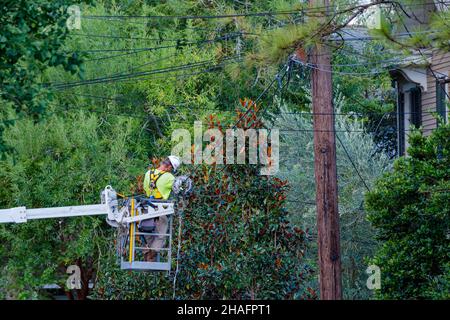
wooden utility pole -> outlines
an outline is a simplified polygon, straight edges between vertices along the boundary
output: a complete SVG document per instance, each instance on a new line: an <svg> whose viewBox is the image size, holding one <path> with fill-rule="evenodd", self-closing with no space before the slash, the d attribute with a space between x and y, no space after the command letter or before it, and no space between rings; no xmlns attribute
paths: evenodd
<svg viewBox="0 0 450 320"><path fill-rule="evenodd" d="M325 300L342 299L341 276L340 241L340 235L337 188L336 152L334 120L334 113L332 93L331 52L327 46L319 42L314 47L311 55L312 71L312 99L313 115L315 171L318 238L319 266L320 270L320 299ZM330 5L330 0L310 0L311 7L321 7L324 11L323 19L325 20L329 10L324 8Z"/></svg>

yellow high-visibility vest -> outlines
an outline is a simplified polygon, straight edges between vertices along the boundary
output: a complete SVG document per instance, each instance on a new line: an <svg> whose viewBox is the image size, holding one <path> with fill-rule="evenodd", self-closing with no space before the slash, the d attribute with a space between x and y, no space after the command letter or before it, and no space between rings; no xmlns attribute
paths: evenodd
<svg viewBox="0 0 450 320"><path fill-rule="evenodd" d="M144 181L144 189L146 193L147 197L153 196L156 199L162 199L167 200L170 195L175 177L169 172L153 169L155 170L150 170L146 173Z"/></svg>

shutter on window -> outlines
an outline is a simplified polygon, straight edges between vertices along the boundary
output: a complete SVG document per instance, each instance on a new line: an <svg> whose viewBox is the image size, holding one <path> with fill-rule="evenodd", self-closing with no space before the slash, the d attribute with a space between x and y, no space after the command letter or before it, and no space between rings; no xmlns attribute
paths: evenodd
<svg viewBox="0 0 450 320"><path fill-rule="evenodd" d="M437 80L436 83L436 111L444 120L445 122L446 117L446 113L445 98L446 94L445 93L445 84L441 81Z"/></svg>
<svg viewBox="0 0 450 320"><path fill-rule="evenodd" d="M415 87L417 88L412 89L411 92L411 124L417 128L421 127L422 121L422 105L421 92L420 88Z"/></svg>
<svg viewBox="0 0 450 320"><path fill-rule="evenodd" d="M405 151L405 137L404 116L404 93L399 93L398 102L398 151L398 155L400 156L404 155Z"/></svg>

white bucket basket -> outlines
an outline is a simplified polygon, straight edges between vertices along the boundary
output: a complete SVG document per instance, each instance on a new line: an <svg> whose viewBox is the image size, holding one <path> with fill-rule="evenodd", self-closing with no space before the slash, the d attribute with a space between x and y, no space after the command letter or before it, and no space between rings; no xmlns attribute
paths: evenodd
<svg viewBox="0 0 450 320"><path fill-rule="evenodd" d="M171 271L172 241L172 218L174 211L174 205L173 201L167 201L139 198L132 198L128 203L129 209L126 216L124 216L118 234L118 253L120 257L120 265L122 270L151 271ZM157 226L159 222L155 222L153 229L150 222L155 219L167 220L167 227L159 230ZM152 261L146 261L146 257L150 252L154 253ZM146 229L142 226L147 224Z"/></svg>

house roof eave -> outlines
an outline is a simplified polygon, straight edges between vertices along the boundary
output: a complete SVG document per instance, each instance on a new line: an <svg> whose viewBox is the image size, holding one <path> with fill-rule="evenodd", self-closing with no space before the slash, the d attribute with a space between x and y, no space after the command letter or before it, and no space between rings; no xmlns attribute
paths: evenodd
<svg viewBox="0 0 450 320"><path fill-rule="evenodd" d="M410 82L420 86L423 91L426 92L428 88L427 69L423 68L400 67L390 71L391 76L394 78L398 78L398 74L399 74L408 82Z"/></svg>

